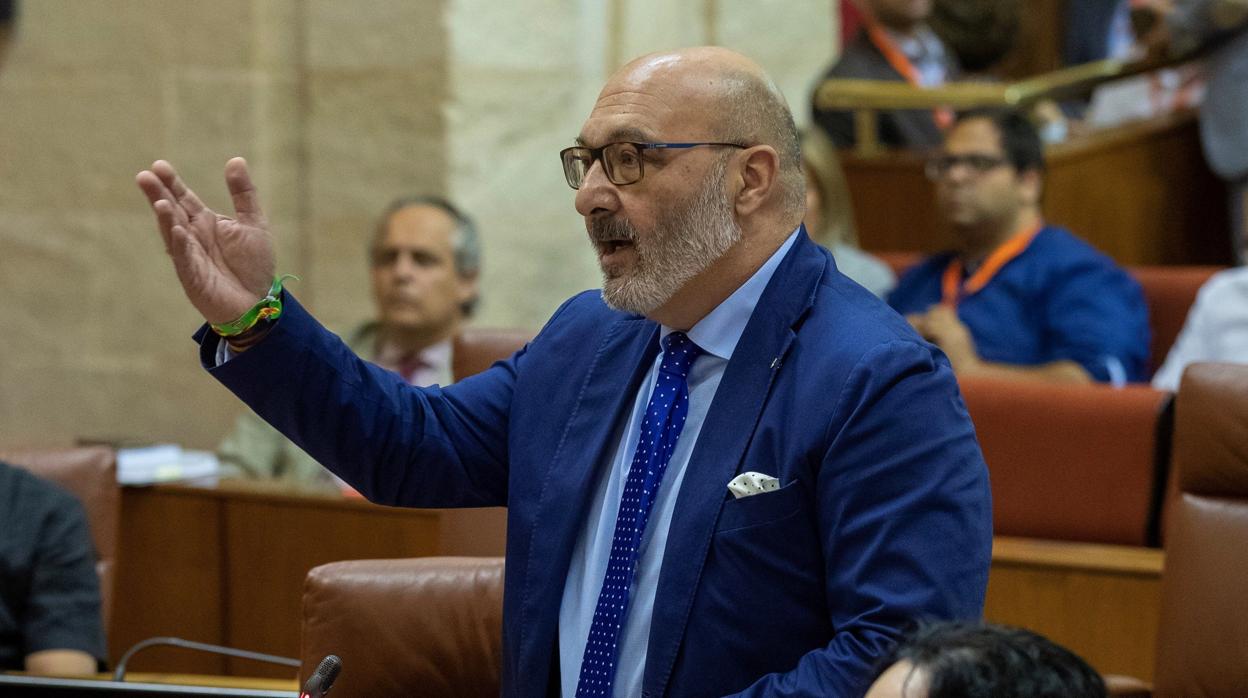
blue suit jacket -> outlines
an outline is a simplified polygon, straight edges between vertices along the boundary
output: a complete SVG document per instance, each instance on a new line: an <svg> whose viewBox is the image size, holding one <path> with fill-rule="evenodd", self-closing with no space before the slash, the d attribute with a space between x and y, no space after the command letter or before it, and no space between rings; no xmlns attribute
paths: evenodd
<svg viewBox="0 0 1248 698"><path fill-rule="evenodd" d="M912 618L978 617L982 609L991 549L990 495L985 465L947 361L879 300L835 271L830 256L802 234L777 269L743 334L708 413L676 504L657 590L643 695L860 696L874 663ZM503 633L505 696L549 695L560 604L569 561L592 491L658 345L656 323L606 308L596 291L566 301L528 347L485 372L446 388L411 388L392 374L357 358L288 296L284 315L263 342L211 372L254 409L373 501L396 506L509 506ZM742 499L732 499L725 485L744 470L778 476L782 489ZM205 364L211 366L213 341L202 342Z"/></svg>

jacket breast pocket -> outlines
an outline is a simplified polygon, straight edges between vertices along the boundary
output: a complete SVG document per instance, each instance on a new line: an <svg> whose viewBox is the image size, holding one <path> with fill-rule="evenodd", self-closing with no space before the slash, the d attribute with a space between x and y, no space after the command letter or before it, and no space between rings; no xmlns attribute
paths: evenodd
<svg viewBox="0 0 1248 698"><path fill-rule="evenodd" d="M798 512L801 508L805 492L800 481L795 480L777 490L726 501L722 507L716 529L716 533L760 526L784 519Z"/></svg>

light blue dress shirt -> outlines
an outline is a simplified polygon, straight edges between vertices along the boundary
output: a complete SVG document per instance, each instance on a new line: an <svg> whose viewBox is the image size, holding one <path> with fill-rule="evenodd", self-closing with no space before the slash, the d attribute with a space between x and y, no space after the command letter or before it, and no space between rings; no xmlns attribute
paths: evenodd
<svg viewBox="0 0 1248 698"><path fill-rule="evenodd" d="M751 278L687 332L688 337L706 352L693 363L688 377L689 407L686 421L657 494L643 538L626 613L621 630L614 690L614 696L633 698L641 695L654 603L667 537L681 483L704 421L726 367L756 305L781 260L796 240L796 230ZM582 660L608 561L621 495L634 454L643 418L657 375L661 352L655 359L634 400L634 405L612 458L610 467L596 485L586 521L573 552L561 602L559 621L559 654L562 695L566 698L575 696ZM675 330L665 326L660 329L663 337Z"/></svg>

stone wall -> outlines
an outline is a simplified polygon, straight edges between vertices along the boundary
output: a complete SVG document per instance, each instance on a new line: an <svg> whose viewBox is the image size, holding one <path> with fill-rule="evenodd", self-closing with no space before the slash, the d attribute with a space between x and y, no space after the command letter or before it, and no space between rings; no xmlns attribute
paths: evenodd
<svg viewBox="0 0 1248 698"><path fill-rule="evenodd" d="M829 58L834 29L827 0L517 0L380 0L361 4L324 0L26 0L0 71L0 323L7 330L0 354L0 445L69 443L79 439L168 440L208 448L226 429L239 404L198 368L190 337L197 315L182 296L132 175L159 156L171 160L212 207L227 207L220 168L234 154L247 156L277 234L280 269L304 276L293 288L330 328L347 329L367 314L364 249L376 213L391 197L412 191L448 195L477 217L486 243L481 324L538 327L563 297L597 283L597 274L555 154L575 136L606 74L635 54L683 45L718 42L757 57L777 78L804 121L806 89Z"/></svg>

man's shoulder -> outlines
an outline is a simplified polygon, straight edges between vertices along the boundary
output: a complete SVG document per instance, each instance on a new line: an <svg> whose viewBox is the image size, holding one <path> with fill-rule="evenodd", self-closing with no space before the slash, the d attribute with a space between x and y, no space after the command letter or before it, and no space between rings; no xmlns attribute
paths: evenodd
<svg viewBox="0 0 1248 698"><path fill-rule="evenodd" d="M1248 267L1236 267L1215 273L1199 290L1197 305L1202 306L1213 306L1224 312L1230 310L1248 314Z"/></svg>
<svg viewBox="0 0 1248 698"><path fill-rule="evenodd" d="M1117 263L1091 244L1067 228L1047 224L1036 236L1028 249L1034 257L1058 263L1065 262L1096 261L1118 267Z"/></svg>
<svg viewBox="0 0 1248 698"><path fill-rule="evenodd" d="M14 509L21 517L31 521L37 520L49 515L59 514L63 515L82 514L82 505L73 494L56 483L41 477L21 467L0 461L0 493L5 493L5 499L11 496Z"/></svg>
<svg viewBox="0 0 1248 698"><path fill-rule="evenodd" d="M897 342L926 346L901 315L885 302L843 275L829 274L820 283L810 315L798 331L799 337L805 336L825 347L829 358L835 357L839 360L853 360L882 345Z"/></svg>
<svg viewBox="0 0 1248 698"><path fill-rule="evenodd" d="M902 79L890 65L864 32L860 32L853 40L846 44L837 60L828 71L826 78L874 79Z"/></svg>

